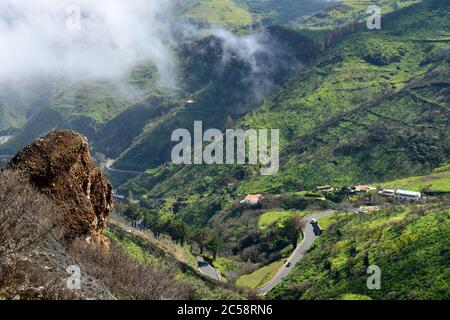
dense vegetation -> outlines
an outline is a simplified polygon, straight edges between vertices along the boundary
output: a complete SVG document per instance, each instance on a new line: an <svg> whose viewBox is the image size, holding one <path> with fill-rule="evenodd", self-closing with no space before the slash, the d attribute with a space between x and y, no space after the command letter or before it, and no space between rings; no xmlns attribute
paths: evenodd
<svg viewBox="0 0 450 320"><path fill-rule="evenodd" d="M184 39L174 50L179 66L179 88L171 93L157 88L154 66L144 63L136 67L126 80L136 94L123 96L117 84L105 81L73 84L46 98L44 104L15 136L0 148L1 153L12 153L44 132L61 127L79 130L90 138L99 163L107 157L117 159L115 167L146 172L132 179L111 173L117 192L141 203L116 210L130 222L151 231L155 238L169 236L178 248L202 255L218 269L228 283L256 289L273 276L301 239L301 218L315 211L332 208L347 210L350 205L383 205L383 211L360 216L346 211L318 221L325 232L308 256L268 297L279 299L449 299L448 236L450 213L448 209L450 146L450 27L449 4L439 1L380 0L376 2L383 10L382 30L367 30L364 19L366 7L374 1L345 0L335 4L327 1L257 0L191 0L179 6L179 14L201 25L216 24L229 27L245 38L252 28L271 25L259 35L266 50L249 60L241 56L239 48L229 48L219 36L211 35ZM202 120L204 128L279 128L281 133L281 169L276 176L260 176L259 166L175 166L169 162L171 149L170 135L174 129L185 128L192 131L194 121ZM241 294L207 282L196 274L192 254L182 264L146 239L113 227L107 232L112 241L144 269L161 268L172 271L189 298L237 298ZM364 184L421 191L432 199L428 205L402 205L370 195L350 198L345 185ZM369 291L365 285L367 267L374 264L381 266L383 282L381 291ZM264 199L256 205L241 205L238 200L251 193L264 193ZM8 114L5 123L22 126L26 117ZM337 186L336 193L313 192L315 187L326 184Z"/></svg>
<svg viewBox="0 0 450 320"><path fill-rule="evenodd" d="M269 294L269 298L282 299L359 299L368 297L372 299L450 299L450 289L448 281L450 276L448 267L449 255L448 243L449 243L450 214L448 201L434 205L398 207L366 215L345 217L332 224L324 233L308 256L298 265L287 279ZM371 264L381 267L381 290L368 290L366 283L368 276L365 271Z"/></svg>
<svg viewBox="0 0 450 320"><path fill-rule="evenodd" d="M448 7L436 2L427 2L385 16L383 30L374 32L362 30L349 35L337 34L327 50L270 95L262 107L235 123L234 127L281 128L282 140L282 166L279 174L272 177L261 177L257 168L249 166L202 166L180 167L168 165L148 170L146 174L121 186L122 191L131 191L140 198L143 204L159 212L169 204L170 211L191 226L214 228L223 240L222 255L230 256L236 264L230 272L234 280L245 274L251 275L238 281L255 287L272 272L258 269L266 265L276 266L279 259L287 256L292 248L284 233L280 233L283 217L288 217L296 212L330 207L331 203L342 201L340 197L323 200L320 195L306 192L323 183L339 186L371 182L378 186L381 182L430 172L449 161L449 70L448 39L445 32L449 28ZM446 191L445 178L448 171L445 167L426 177L409 178L417 183L417 187L400 181L384 185L416 189ZM243 208L234 202L248 193L261 193L278 195L257 208ZM353 292L342 292L342 298L351 298ZM170 204L177 203L175 211ZM163 205L154 204L161 200Z"/></svg>
<svg viewBox="0 0 450 320"><path fill-rule="evenodd" d="M173 197L180 194L194 204L185 211L191 211L190 216L202 216L205 223L213 213L244 194L260 192L273 193L296 192L327 183L334 183L340 185L387 180L428 172L449 160L449 126L448 45L447 38L438 36L448 29L448 11L445 7L433 9L428 3L402 10L385 18L385 30L378 32L361 32L350 36L330 49L270 96L260 110L251 113L235 126L261 128L280 128L282 140L282 166L279 174L272 177L261 177L257 168L250 166L192 166L181 168L169 165L150 170L146 174L122 187L144 196L144 199ZM379 65L368 58L374 50L397 57Z"/></svg>

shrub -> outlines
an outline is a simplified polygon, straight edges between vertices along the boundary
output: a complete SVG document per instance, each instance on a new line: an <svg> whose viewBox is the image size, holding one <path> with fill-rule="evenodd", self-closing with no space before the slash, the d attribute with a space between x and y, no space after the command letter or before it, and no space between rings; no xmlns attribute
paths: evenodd
<svg viewBox="0 0 450 320"><path fill-rule="evenodd" d="M21 180L18 174L8 171L0 172L0 287L7 285L13 279L16 272L17 262L15 258L21 253L32 248L41 241L42 238L50 232L55 233L56 228L52 227L55 225L54 208L45 196L39 194L27 183Z"/></svg>
<svg viewBox="0 0 450 320"><path fill-rule="evenodd" d="M107 252L102 246L88 244L80 239L73 242L69 251L71 254L79 260L89 274L103 281L117 297L124 299L153 300L170 299L168 300L189 299L193 299L195 294L193 288L186 283L175 279L175 275L176 269L168 267L156 268L151 266L145 261L139 262L130 257L123 249L113 244Z"/></svg>

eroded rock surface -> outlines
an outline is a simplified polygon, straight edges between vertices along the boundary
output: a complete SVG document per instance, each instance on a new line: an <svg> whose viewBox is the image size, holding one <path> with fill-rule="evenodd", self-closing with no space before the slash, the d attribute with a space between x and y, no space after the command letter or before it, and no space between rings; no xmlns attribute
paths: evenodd
<svg viewBox="0 0 450 320"><path fill-rule="evenodd" d="M37 189L51 199L60 211L54 213L63 216L62 222L66 231L66 238L73 239L80 237L85 237L87 241L98 242L108 246L108 239L101 234L106 225L107 218L113 207L112 184L102 176L100 169L95 166L90 155L87 138L73 131L55 131L27 146L13 158L7 166L8 169L18 172L30 181Z"/></svg>

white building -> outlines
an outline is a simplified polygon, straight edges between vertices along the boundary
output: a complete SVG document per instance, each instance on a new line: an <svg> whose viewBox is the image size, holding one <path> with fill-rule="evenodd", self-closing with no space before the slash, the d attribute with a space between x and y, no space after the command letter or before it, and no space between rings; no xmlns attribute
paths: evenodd
<svg viewBox="0 0 450 320"><path fill-rule="evenodd" d="M379 194L383 196L390 197L394 197L396 192L396 190L394 189L384 189L380 191L379 190Z"/></svg>
<svg viewBox="0 0 450 320"><path fill-rule="evenodd" d="M397 190L395 195L394 198L398 200L411 201L418 201L422 198L422 194L420 192L416 192L404 190L399 190L401 189Z"/></svg>
<svg viewBox="0 0 450 320"><path fill-rule="evenodd" d="M386 197L391 197L397 200L406 201L418 201L422 199L422 194L419 192L397 189L384 189L380 191L379 190L379 194Z"/></svg>

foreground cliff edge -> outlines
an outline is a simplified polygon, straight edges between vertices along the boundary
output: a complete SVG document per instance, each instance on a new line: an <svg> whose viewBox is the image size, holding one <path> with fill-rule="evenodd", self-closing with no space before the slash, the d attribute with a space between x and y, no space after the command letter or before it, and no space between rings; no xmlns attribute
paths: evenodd
<svg viewBox="0 0 450 320"><path fill-rule="evenodd" d="M103 177L99 168L95 167L89 151L89 146L87 138L73 131L55 131L26 147L11 160L6 169L18 173L27 180L41 193L49 198L57 207L64 220L67 231L66 236L69 240L84 236L89 243L93 241L108 246L108 239L101 234L106 225L106 219L113 207L112 185L107 179Z"/></svg>
<svg viewBox="0 0 450 320"><path fill-rule="evenodd" d="M206 293L219 298L221 293L229 297L235 297L235 293L203 279L193 271L188 271L183 279L178 278L182 269L173 261L165 261L163 256L153 256L149 244L143 244L142 255L139 259L132 256L120 243L113 243L103 234L106 230L107 218L113 208L112 185L94 164L90 155L88 141L84 136L72 131L55 131L37 140L17 154L0 173L0 299L43 299L60 300L87 299L99 300L128 299L151 300L202 299ZM127 235L120 229L109 228L116 240Z"/></svg>
<svg viewBox="0 0 450 320"><path fill-rule="evenodd" d="M111 184L101 174L100 169L95 167L90 155L87 139L78 133L70 131L55 131L36 141L19 152L7 165L1 173L0 180L0 295L9 299L115 299L108 288L100 281L84 273L77 260L68 252L75 240L81 240L90 245L97 245L105 250L109 248L109 240L101 234L106 225L106 219L113 207ZM69 279L79 269L81 273L78 284L77 279Z"/></svg>

